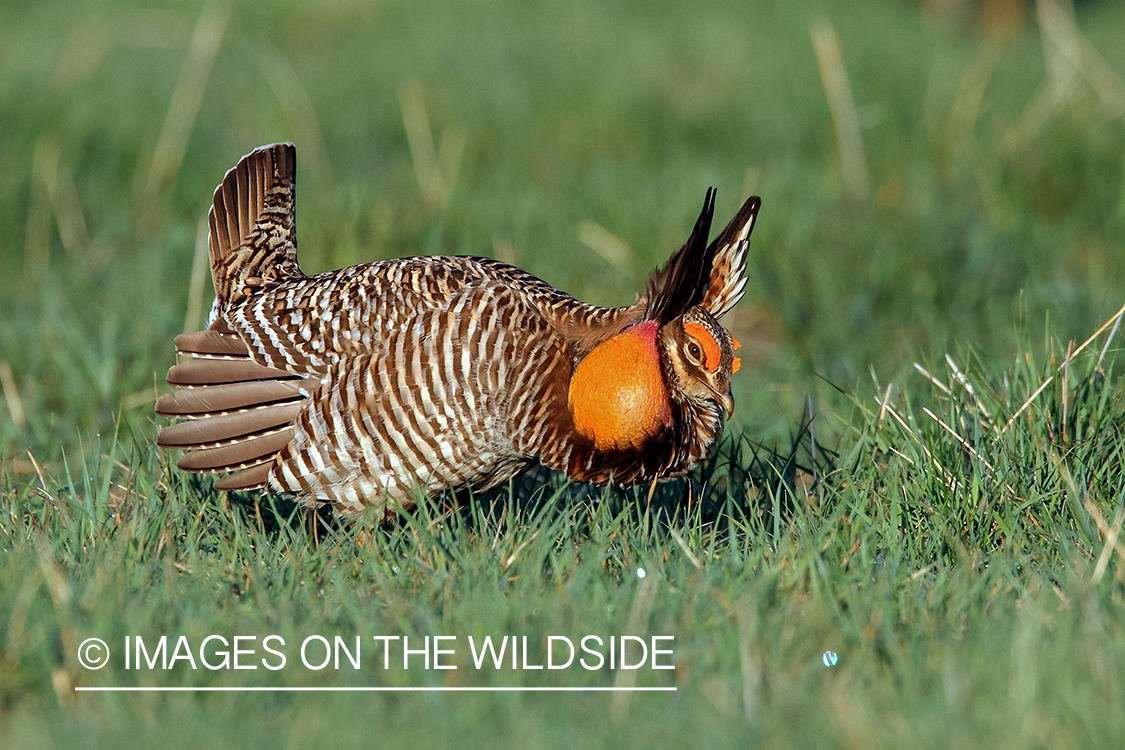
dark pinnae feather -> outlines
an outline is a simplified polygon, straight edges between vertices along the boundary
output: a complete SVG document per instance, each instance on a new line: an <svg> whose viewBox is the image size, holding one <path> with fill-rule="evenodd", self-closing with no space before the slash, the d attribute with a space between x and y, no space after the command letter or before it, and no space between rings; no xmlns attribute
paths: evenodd
<svg viewBox="0 0 1125 750"><path fill-rule="evenodd" d="M761 205L761 198L757 196L751 196L712 243L708 250L712 257L719 247L732 243L748 222L751 222L758 212Z"/></svg>
<svg viewBox="0 0 1125 750"><path fill-rule="evenodd" d="M683 314L688 309L702 301L709 278L712 262L717 245L713 243L709 246L707 242L714 210L715 188L709 188L706 194L704 206L692 232L684 246L658 271L650 279L646 295L648 302L645 318L663 325Z"/></svg>

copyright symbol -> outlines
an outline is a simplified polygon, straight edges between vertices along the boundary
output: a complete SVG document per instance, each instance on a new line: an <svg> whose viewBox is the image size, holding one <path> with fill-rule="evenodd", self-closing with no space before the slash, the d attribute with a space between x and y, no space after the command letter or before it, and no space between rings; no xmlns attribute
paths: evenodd
<svg viewBox="0 0 1125 750"><path fill-rule="evenodd" d="M107 644L99 638L88 638L81 643L78 650L78 659L80 664L87 669L92 670L97 670L104 666L108 663L109 655L109 650Z"/></svg>

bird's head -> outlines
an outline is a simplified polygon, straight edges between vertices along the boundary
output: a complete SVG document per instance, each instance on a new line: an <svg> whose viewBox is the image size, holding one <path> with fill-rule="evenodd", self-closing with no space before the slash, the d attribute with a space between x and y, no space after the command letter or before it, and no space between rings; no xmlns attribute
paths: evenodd
<svg viewBox="0 0 1125 750"><path fill-rule="evenodd" d="M714 209L715 190L709 189L702 211L688 240L650 280L646 292L646 316L660 326L660 347L671 394L699 410L713 402L730 418L734 407L730 380L742 362L733 354L740 345L718 320L742 295L748 238L760 205L758 197L751 197L714 241L707 243Z"/></svg>
<svg viewBox="0 0 1125 750"><path fill-rule="evenodd" d="M723 326L703 306L695 306L661 328L658 339L668 385L674 396L701 407L711 400L721 407L728 418L733 414L734 404L731 389L732 374L739 369L740 359L734 354L739 344Z"/></svg>
<svg viewBox="0 0 1125 750"><path fill-rule="evenodd" d="M714 206L714 189L707 192L704 208L687 243L651 278L642 303L644 310L642 319L599 344L579 363L570 381L569 401L576 428L601 450L639 448L662 432L684 408L700 415L705 413L714 430L721 428L721 415L731 416L734 408L730 379L741 363L734 353L739 344L717 320L742 296L747 239L761 201L752 197L713 243L707 243Z"/></svg>

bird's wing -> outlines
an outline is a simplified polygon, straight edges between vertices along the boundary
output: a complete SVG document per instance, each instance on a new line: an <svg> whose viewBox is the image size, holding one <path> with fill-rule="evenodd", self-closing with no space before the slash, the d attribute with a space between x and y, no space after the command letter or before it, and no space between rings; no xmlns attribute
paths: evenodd
<svg viewBox="0 0 1125 750"><path fill-rule="evenodd" d="M206 473L238 472L215 483L217 489L240 490L264 486L272 456L289 442L293 433L291 423L304 406L315 381L292 373L254 363L242 338L222 328L185 334L176 338L177 352L195 358L174 366L168 372L167 381L178 390L157 400L156 413L185 421L161 429L156 442L161 447L187 451L178 462L179 469Z"/></svg>

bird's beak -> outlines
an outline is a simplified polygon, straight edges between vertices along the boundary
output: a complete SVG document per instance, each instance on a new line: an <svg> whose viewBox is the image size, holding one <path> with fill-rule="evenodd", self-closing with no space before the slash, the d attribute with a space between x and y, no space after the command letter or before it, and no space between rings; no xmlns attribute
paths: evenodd
<svg viewBox="0 0 1125 750"><path fill-rule="evenodd" d="M735 406L732 393L728 390L725 394L717 395L717 399L720 404L726 412L727 420L733 416Z"/></svg>

